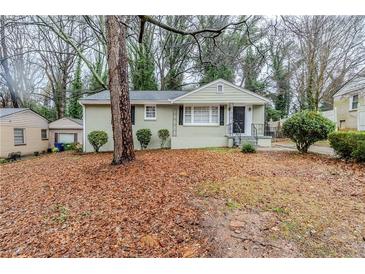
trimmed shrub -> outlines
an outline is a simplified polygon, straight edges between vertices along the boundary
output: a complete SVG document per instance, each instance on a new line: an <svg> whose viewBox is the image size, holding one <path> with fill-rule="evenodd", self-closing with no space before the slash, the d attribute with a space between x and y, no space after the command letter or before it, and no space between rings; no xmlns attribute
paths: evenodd
<svg viewBox="0 0 365 274"><path fill-rule="evenodd" d="M340 131L338 132L334 132L329 135L329 140L331 147L335 150L336 154L345 159L348 160L352 158L358 161L365 161L365 132L345 131Z"/></svg>
<svg viewBox="0 0 365 274"><path fill-rule="evenodd" d="M255 146L250 143L244 143L241 148L241 152L246 153L255 153L256 151L256 150Z"/></svg>
<svg viewBox="0 0 365 274"><path fill-rule="evenodd" d="M168 129L160 129L158 132L158 137L160 138L161 142L161 148L165 148L164 147L169 136L170 136L169 131Z"/></svg>
<svg viewBox="0 0 365 274"><path fill-rule="evenodd" d="M137 130L136 135L137 139L140 143L141 147L141 149L146 149L148 145L150 142L152 134L150 129L144 128L145 129L141 129Z"/></svg>
<svg viewBox="0 0 365 274"><path fill-rule="evenodd" d="M108 139L108 136L106 132L104 131L93 131L88 134L88 140L93 147L95 151L95 152L99 152L99 150L103 145L107 143Z"/></svg>
<svg viewBox="0 0 365 274"><path fill-rule="evenodd" d="M293 115L284 122L283 127L283 134L291 139L295 143L298 150L303 153L307 153L309 147L313 144L318 141L327 139L329 133L335 130L335 124L330 120L322 116L320 113L312 111L303 111L297 113Z"/></svg>
<svg viewBox="0 0 365 274"><path fill-rule="evenodd" d="M359 162L365 162L365 141L359 141L355 150L351 154L354 159Z"/></svg>

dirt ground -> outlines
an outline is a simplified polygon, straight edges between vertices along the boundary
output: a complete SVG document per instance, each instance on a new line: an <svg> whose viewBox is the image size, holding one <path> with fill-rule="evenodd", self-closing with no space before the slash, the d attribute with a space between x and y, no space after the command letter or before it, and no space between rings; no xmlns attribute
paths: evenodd
<svg viewBox="0 0 365 274"><path fill-rule="evenodd" d="M198 150L164 150L137 152L137 160L125 166L111 166L111 153L76 155L69 153L60 153L0 166L1 177L0 182L0 257L365 257L365 166L314 154L302 155L292 152L259 152L255 154L244 154L232 149L202 149Z"/></svg>

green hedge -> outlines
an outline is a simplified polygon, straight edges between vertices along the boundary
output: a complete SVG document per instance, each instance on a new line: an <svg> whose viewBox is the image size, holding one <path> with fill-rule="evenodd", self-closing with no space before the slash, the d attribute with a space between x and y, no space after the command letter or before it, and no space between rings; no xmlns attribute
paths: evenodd
<svg viewBox="0 0 365 274"><path fill-rule="evenodd" d="M342 131L334 132L329 135L329 141L331 146L340 157L346 159L355 159L356 161L363 162L365 161L365 132L347 131L348 132Z"/></svg>

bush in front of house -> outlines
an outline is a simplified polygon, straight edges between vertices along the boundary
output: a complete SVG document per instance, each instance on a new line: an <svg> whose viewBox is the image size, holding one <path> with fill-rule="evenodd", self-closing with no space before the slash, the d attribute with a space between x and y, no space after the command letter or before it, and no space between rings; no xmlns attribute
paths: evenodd
<svg viewBox="0 0 365 274"><path fill-rule="evenodd" d="M158 137L160 138L161 142L161 148L164 148L167 140L169 137L170 136L169 131L168 129L162 129L158 130Z"/></svg>
<svg viewBox="0 0 365 274"><path fill-rule="evenodd" d="M241 148L241 152L246 153L255 153L256 151L256 150L255 146L250 143L244 143Z"/></svg>
<svg viewBox="0 0 365 274"><path fill-rule="evenodd" d="M53 147L51 150L52 154L53 153L59 152L59 149L57 147Z"/></svg>
<svg viewBox="0 0 365 274"><path fill-rule="evenodd" d="M298 150L302 153L306 153L311 145L318 141L327 139L328 135L335 130L335 124L330 120L324 117L320 113L313 111L302 111L293 115L284 122L283 127L283 134L291 139L295 143Z"/></svg>
<svg viewBox="0 0 365 274"><path fill-rule="evenodd" d="M329 135L329 140L331 147L335 150L336 154L343 158L347 160L351 159L355 159L357 161L361 162L365 161L365 132L347 131L341 131L337 132L334 132Z"/></svg>
<svg viewBox="0 0 365 274"><path fill-rule="evenodd" d="M64 147L65 151L69 151L82 152L83 147L82 146L80 143L76 142L77 143L72 143L64 144Z"/></svg>
<svg viewBox="0 0 365 274"><path fill-rule="evenodd" d="M137 139L140 143L141 147L141 149L146 149L148 145L150 142L152 134L150 129L144 128L145 129L141 129L137 130L136 135Z"/></svg>
<svg viewBox="0 0 365 274"><path fill-rule="evenodd" d="M93 131L88 134L88 140L93 147L95 151L95 152L99 152L99 150L103 145L107 143L108 139L108 136L106 132L104 131Z"/></svg>

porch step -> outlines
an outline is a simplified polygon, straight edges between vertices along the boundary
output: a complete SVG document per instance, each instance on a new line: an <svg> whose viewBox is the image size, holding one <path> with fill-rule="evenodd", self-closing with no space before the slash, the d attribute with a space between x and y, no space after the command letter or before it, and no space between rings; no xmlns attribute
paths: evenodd
<svg viewBox="0 0 365 274"><path fill-rule="evenodd" d="M230 139L232 139L233 143L231 144L236 147L240 146L245 143L249 143L255 146L257 145L256 143L256 139L254 137L250 136L231 136L227 138Z"/></svg>

